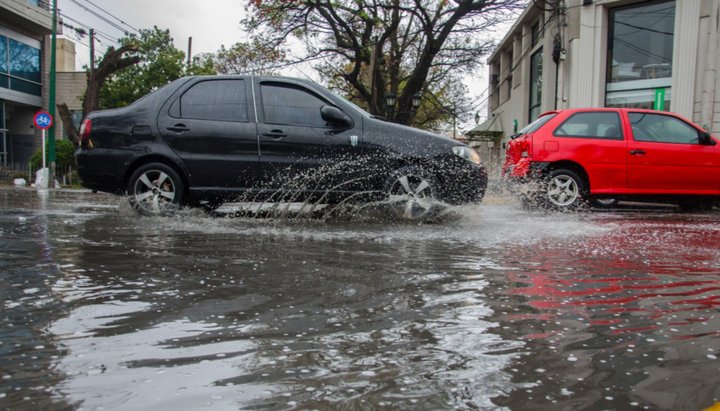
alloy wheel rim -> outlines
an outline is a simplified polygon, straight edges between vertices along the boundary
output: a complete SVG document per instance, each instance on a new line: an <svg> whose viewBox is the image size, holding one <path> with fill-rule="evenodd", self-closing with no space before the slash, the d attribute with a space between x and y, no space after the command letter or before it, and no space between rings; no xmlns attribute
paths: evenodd
<svg viewBox="0 0 720 411"><path fill-rule="evenodd" d="M579 188L576 182L572 177L565 175L558 175L551 179L548 185L547 191L548 199L556 206L566 207L575 203L579 196Z"/></svg>
<svg viewBox="0 0 720 411"><path fill-rule="evenodd" d="M136 181L133 194L135 202L138 206L147 211L158 213L172 208L173 203L176 193L176 188L174 182L165 172L158 170L148 170L141 175Z"/></svg>
<svg viewBox="0 0 720 411"><path fill-rule="evenodd" d="M400 203L401 209L397 210L402 218L412 220L422 218L428 214L432 208L432 201L433 195L432 186L426 178L415 175L401 175L395 182L391 188L391 195L395 196L402 197L402 201Z"/></svg>

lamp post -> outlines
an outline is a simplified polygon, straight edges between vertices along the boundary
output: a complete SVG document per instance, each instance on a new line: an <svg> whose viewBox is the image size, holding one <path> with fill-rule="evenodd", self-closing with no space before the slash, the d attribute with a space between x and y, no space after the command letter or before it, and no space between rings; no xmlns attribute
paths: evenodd
<svg viewBox="0 0 720 411"><path fill-rule="evenodd" d="M413 110L417 110L420 106L421 102L421 95L418 93L413 94L412 105Z"/></svg>
<svg viewBox="0 0 720 411"><path fill-rule="evenodd" d="M385 95L386 108L388 113L388 117L393 117L395 105L396 103L396 97L395 93L391 92L390 92Z"/></svg>

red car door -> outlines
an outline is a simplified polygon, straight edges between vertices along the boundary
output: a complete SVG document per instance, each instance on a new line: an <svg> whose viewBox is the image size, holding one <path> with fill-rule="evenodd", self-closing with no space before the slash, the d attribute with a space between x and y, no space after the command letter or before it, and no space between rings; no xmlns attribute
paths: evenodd
<svg viewBox="0 0 720 411"><path fill-rule="evenodd" d="M626 113L633 133L628 145L628 185L631 191L653 194L710 194L720 192L720 145L702 144L701 139L702 131L680 118L667 113L644 111L630 111Z"/></svg>

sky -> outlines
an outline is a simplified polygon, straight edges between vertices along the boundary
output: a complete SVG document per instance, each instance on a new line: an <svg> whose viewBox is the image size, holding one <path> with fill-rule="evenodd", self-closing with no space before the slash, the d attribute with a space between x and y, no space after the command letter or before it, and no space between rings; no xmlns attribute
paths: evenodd
<svg viewBox="0 0 720 411"><path fill-rule="evenodd" d="M81 23L86 27L91 27L100 31L97 55L101 55L106 47L114 43L106 37L117 39L125 35L117 28L112 26L84 8L89 9L132 33L133 30L122 24L119 20L136 29L148 29L156 25L162 29L169 29L177 48L187 52L188 38L192 36L192 54L203 52L216 52L222 45L229 46L245 38L240 22L244 15L245 0L124 0L120 1L100 0L58 0L58 8L66 23L77 26ZM78 69L89 61L88 38L77 40L70 30L64 28L67 38L85 44L76 46Z"/></svg>
<svg viewBox="0 0 720 411"><path fill-rule="evenodd" d="M78 27L93 28L99 32L96 44L96 56L100 57L108 46L115 45L116 40L125 35L122 31L102 19L108 20L130 32L134 29L148 29L155 25L162 29L169 29L177 48L187 53L188 45L188 38L192 36L192 54L218 51L222 45L229 46L246 38L240 24L245 14L244 8L248 0L113 0L57 0L60 13L65 23ZM473 98L479 101L487 98L483 94L488 87L487 68L483 68L477 75L468 76L465 81ZM64 28L66 37L76 42L76 70L81 70L89 61L88 37L78 39L71 30ZM284 75L306 78L317 81L312 72L305 67L291 67L284 71ZM479 109L481 117L486 117L486 104ZM473 122L461 124L464 130L474 126Z"/></svg>

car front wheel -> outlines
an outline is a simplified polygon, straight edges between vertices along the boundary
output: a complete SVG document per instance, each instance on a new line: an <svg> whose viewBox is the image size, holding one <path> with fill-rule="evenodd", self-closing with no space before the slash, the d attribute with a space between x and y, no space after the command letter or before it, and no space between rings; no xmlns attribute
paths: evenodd
<svg viewBox="0 0 720 411"><path fill-rule="evenodd" d="M585 189L583 181L576 172L565 169L559 169L553 171L547 176L544 193L546 203L552 208L559 210L567 210L576 209L585 205Z"/></svg>
<svg viewBox="0 0 720 411"><path fill-rule="evenodd" d="M413 221L423 221L437 214L441 207L437 200L437 180L430 174L417 167L410 166L401 168L392 173L387 179L385 185L385 190L389 197L389 201L392 211L395 216L404 220Z"/></svg>
<svg viewBox="0 0 720 411"><path fill-rule="evenodd" d="M142 215L162 215L171 213L179 208L184 202L185 198L183 181L175 170L163 163L149 163L138 168L131 176L128 182L127 191L130 203Z"/></svg>

